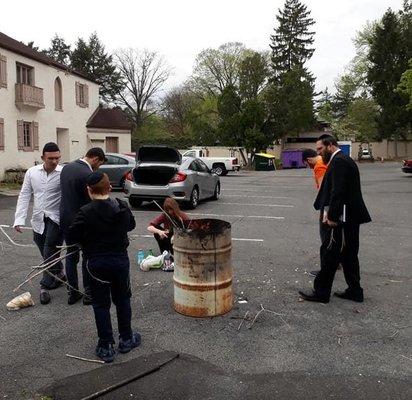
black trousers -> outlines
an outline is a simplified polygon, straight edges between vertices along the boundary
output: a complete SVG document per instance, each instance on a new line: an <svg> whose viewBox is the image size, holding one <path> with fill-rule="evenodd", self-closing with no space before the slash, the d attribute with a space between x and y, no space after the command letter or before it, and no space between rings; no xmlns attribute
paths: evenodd
<svg viewBox="0 0 412 400"><path fill-rule="evenodd" d="M318 295L329 298L331 291L335 274L339 264L341 264L346 282L348 286L348 290L356 294L363 292L360 283L360 270L358 257L359 245L359 225L345 223L332 228L325 224L321 224L321 232L322 244L320 249L321 265L321 269L314 281L314 290Z"/></svg>
<svg viewBox="0 0 412 400"><path fill-rule="evenodd" d="M161 253L163 253L165 250L172 254L173 254L173 246L171 242L171 237L161 238L160 235L156 234L154 234L154 236L157 242Z"/></svg>
<svg viewBox="0 0 412 400"><path fill-rule="evenodd" d="M77 266L80 260L80 248L72 246L67 251L67 253L74 252L77 248L79 251L66 257L66 261L65 268L67 280L68 284L74 288L79 289L78 273ZM82 262L81 266L82 270L82 277L84 290L87 295L91 294L90 293L90 289L89 278L88 273L86 267L86 260L83 254L82 256ZM68 232L64 231L63 235L65 239L66 245L72 245L75 244L66 239L67 237L67 233ZM71 290L69 287L69 291Z"/></svg>
<svg viewBox="0 0 412 400"><path fill-rule="evenodd" d="M43 219L45 226L43 235L33 231L33 239L37 246L44 260L50 261L58 258L61 255L56 246L61 246L63 241L59 225L47 217ZM48 273L44 271L40 285L42 289L53 289L59 285L59 282L52 276ZM61 262L48 269L51 274L59 276L63 270L63 266ZM54 254L53 258L49 258Z"/></svg>
<svg viewBox="0 0 412 400"><path fill-rule="evenodd" d="M130 267L129 260L127 253L120 253L118 254L103 254L90 257L87 261L87 267L90 277L90 287L93 307L100 346L105 347L114 342L110 312L111 302L112 300L116 307L119 337L125 340L132 339L131 318L132 314L130 300L131 296L131 292L129 271Z"/></svg>

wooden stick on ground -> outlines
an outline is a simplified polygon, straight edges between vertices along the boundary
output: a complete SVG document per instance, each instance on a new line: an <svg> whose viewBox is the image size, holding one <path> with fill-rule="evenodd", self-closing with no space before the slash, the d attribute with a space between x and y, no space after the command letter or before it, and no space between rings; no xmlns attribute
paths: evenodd
<svg viewBox="0 0 412 400"><path fill-rule="evenodd" d="M237 330L239 331L244 322L246 318L249 313L249 311L246 311L246 312L242 320L239 325Z"/></svg>
<svg viewBox="0 0 412 400"><path fill-rule="evenodd" d="M105 362L101 360L91 359L81 357L68 354L66 354L67 357L80 360L83 361L90 362L94 363L105 364Z"/></svg>
<svg viewBox="0 0 412 400"><path fill-rule="evenodd" d="M289 327L291 326L284 320L283 316L284 315L271 310L265 309L261 303L260 305L261 309L259 310L252 321L252 322L248 327L248 329L251 329L258 317L261 313L265 311L273 314L279 316L282 321Z"/></svg>

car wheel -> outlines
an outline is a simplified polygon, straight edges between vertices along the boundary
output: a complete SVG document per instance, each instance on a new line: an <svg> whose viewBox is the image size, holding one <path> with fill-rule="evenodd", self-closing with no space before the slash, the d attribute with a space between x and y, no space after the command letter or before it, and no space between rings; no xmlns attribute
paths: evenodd
<svg viewBox="0 0 412 400"><path fill-rule="evenodd" d="M142 200L131 197L130 199L129 197L129 203L132 208L137 208L141 206L142 202Z"/></svg>
<svg viewBox="0 0 412 400"><path fill-rule="evenodd" d="M123 191L125 183L125 179L124 177L120 180L119 185L119 186Z"/></svg>
<svg viewBox="0 0 412 400"><path fill-rule="evenodd" d="M197 187L194 187L192 191L189 203L189 207L192 209L195 209L197 206L199 202L199 191Z"/></svg>
<svg viewBox="0 0 412 400"><path fill-rule="evenodd" d="M213 166L214 173L219 176L226 175L227 173L227 171L224 165L222 164L218 164Z"/></svg>
<svg viewBox="0 0 412 400"><path fill-rule="evenodd" d="M212 199L213 200L218 200L220 196L220 185L218 182L215 187L214 193Z"/></svg>

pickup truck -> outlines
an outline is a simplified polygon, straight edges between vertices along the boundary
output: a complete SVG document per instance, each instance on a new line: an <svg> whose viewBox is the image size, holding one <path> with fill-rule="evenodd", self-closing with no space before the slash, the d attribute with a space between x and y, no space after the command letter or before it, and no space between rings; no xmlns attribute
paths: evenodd
<svg viewBox="0 0 412 400"><path fill-rule="evenodd" d="M199 149L192 149L187 151L182 154L183 157L193 157L201 159L213 172L220 176L224 176L228 174L229 171L236 171L240 170L240 166L237 158L231 157L205 157L206 153L205 150Z"/></svg>

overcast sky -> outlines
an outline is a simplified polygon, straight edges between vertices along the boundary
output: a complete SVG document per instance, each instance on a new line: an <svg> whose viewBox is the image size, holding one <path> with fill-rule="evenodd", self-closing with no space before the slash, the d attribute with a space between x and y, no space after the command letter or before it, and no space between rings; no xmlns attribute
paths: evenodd
<svg viewBox="0 0 412 400"><path fill-rule="evenodd" d="M270 36L275 25L275 18L278 8L283 8L284 0L154 0L148 1L134 0L79 0L63 1L1 0L1 17L0 31L16 39L24 42L33 41L41 48L49 47L51 37L56 33L68 42L73 44L79 36L87 37L95 30L109 52L124 47L146 48L160 52L174 69L174 73L167 85L169 87L184 81L191 72L195 57L201 50L210 47L217 47L225 42L236 41L244 43L247 47L258 50L268 50ZM334 81L354 55L353 36L368 22L381 17L388 7L398 11L402 6L402 0L304 0L317 24L314 26L316 51L308 65L315 76L317 89L320 90L327 86L332 90Z"/></svg>

